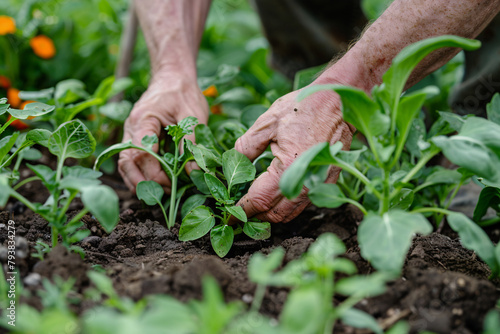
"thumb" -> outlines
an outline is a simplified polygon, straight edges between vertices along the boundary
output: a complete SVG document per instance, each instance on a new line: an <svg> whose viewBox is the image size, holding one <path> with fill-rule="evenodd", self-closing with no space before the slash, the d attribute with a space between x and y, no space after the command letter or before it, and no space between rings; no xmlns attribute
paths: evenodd
<svg viewBox="0 0 500 334"><path fill-rule="evenodd" d="M236 141L235 145L235 149L246 156L252 161L253 161L263 153L267 149L268 145L272 142L271 135L271 131L269 127L260 126L258 119L257 122L243 135Z"/></svg>

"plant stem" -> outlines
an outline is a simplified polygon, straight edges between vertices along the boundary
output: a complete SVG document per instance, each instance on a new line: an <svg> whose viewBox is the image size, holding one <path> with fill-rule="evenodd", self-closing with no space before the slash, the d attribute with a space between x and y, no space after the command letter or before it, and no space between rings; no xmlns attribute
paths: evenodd
<svg viewBox="0 0 500 334"><path fill-rule="evenodd" d="M173 165L174 170L172 171L171 180L171 195L170 200L169 215L168 224L170 224L169 228L170 228L175 224L176 214L176 203L177 185L177 181L178 177L177 173L178 169L179 151L179 144L178 140L175 144L174 167Z"/></svg>
<svg viewBox="0 0 500 334"><path fill-rule="evenodd" d="M61 209L58 217L58 221L62 220L62 219L67 211L73 199L76 197L77 193L78 192L72 192L68 198L67 199L63 208Z"/></svg>
<svg viewBox="0 0 500 334"><path fill-rule="evenodd" d="M379 199L383 198L382 197L382 194L374 188L371 184L370 180L357 169L353 167L341 160L334 158L334 164L342 169L347 171L354 176L360 180L366 187L370 189L373 194Z"/></svg>
<svg viewBox="0 0 500 334"><path fill-rule="evenodd" d="M435 213L439 213L447 215L453 212L446 209L436 208L420 208L418 209L412 210L411 213L428 213L426 212Z"/></svg>
<svg viewBox="0 0 500 334"><path fill-rule="evenodd" d="M388 170L384 170L383 191L383 196L379 210L379 214L381 215L389 211L390 203L391 199L390 190L390 173Z"/></svg>
<svg viewBox="0 0 500 334"><path fill-rule="evenodd" d="M17 190L18 189L24 185L28 183L33 181L37 181L41 179L37 176L33 176L31 177L30 177L21 181L14 186L13 185L13 190Z"/></svg>
<svg viewBox="0 0 500 334"><path fill-rule="evenodd" d="M479 226L484 227L492 225L500 222L500 217L496 217L494 218L489 219L479 222L478 224Z"/></svg>
<svg viewBox="0 0 500 334"><path fill-rule="evenodd" d="M256 289L254 297L250 310L250 312L254 312L256 313L258 312L260 308L265 294L266 288L266 286L262 284L258 284Z"/></svg>
<svg viewBox="0 0 500 334"><path fill-rule="evenodd" d="M29 209L34 212L36 212L36 208L35 207L30 201L13 189L10 193L10 195L18 200L24 204Z"/></svg>
<svg viewBox="0 0 500 334"><path fill-rule="evenodd" d="M57 228L53 225L51 223L51 232L52 244L52 248L55 248L57 246L58 242L58 232Z"/></svg>
<svg viewBox="0 0 500 334"><path fill-rule="evenodd" d="M18 119L12 116L11 117L0 129L0 134L4 132L7 127L13 122Z"/></svg>
<svg viewBox="0 0 500 334"><path fill-rule="evenodd" d="M362 212L365 216L367 215L367 211L365 207L361 204L358 201L347 198L343 199L343 201L347 202L345 203L349 203L355 206L362 211Z"/></svg>
<svg viewBox="0 0 500 334"><path fill-rule="evenodd" d="M84 208L68 222L68 225L72 224L81 220L89 211L87 208Z"/></svg>

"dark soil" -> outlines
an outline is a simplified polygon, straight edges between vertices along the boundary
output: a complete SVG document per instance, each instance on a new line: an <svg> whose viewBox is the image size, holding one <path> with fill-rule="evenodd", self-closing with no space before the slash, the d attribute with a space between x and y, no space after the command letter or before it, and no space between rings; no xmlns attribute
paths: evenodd
<svg viewBox="0 0 500 334"><path fill-rule="evenodd" d="M76 254L70 254L62 247L55 248L42 262L28 255L34 252L35 242L40 239L48 243L50 239L50 229L46 222L17 203L10 202L6 211L0 213L0 225L8 222L10 210L16 223L18 239L17 260L25 288L34 293L23 301L41 309L41 303L35 292L41 288L41 278L59 276L65 279L75 277L75 293L81 294L91 285L85 273L94 265L102 266L111 278L118 293L136 300L151 294L166 293L184 301L201 297L201 278L208 274L217 279L228 301L237 300L250 304L256 286L247 279L247 262L254 252L268 253L280 245L286 250L285 263L301 256L318 236L325 232L333 232L344 241L348 249L345 256L355 262L361 274L374 271L369 264L361 258L356 238L357 224L363 217L356 208L348 205L336 210L309 208L295 220L287 224L274 224L271 240L259 242L241 238L237 239L231 251L223 260L213 253L208 237L192 242L178 242L178 224L170 231L166 228L160 210L145 207L132 196L121 183L107 180L106 182L116 189L121 199L120 223L108 236L89 214L82 219L92 234L79 244L86 252L84 261ZM360 302L358 307L375 316L385 329L402 319L409 321L413 332L427 330L439 333L477 333L481 331L484 315L493 308L500 295L497 290L499 283L488 281L489 269L474 253L463 248L453 234L446 235L434 233L429 236L416 238L409 252L402 277L391 283L385 294ZM268 288L261 310L263 314L277 318L287 297L288 289ZM40 200L44 194L34 185L24 190L26 196ZM335 333L366 333L337 325ZM84 302L73 310L78 313L93 305ZM0 260L5 263L5 249L0 247ZM0 244L6 244L6 236L3 232L0 236ZM492 232L492 238L498 238L498 232ZM78 209L79 204L75 203L73 210Z"/></svg>

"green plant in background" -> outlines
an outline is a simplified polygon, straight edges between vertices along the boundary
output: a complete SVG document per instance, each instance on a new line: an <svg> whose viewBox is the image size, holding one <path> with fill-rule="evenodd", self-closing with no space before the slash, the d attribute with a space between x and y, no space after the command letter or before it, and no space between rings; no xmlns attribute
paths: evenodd
<svg viewBox="0 0 500 334"><path fill-rule="evenodd" d="M464 167L454 180L458 180L452 198L458 189L478 169L455 162L456 154L445 148L445 143L453 139L442 136L443 133L448 133L447 129L436 130L433 137L424 137L414 138L418 152L418 159L415 163L404 154L411 129L427 96L433 93L432 88L402 95L406 82L416 65L431 52L442 47L459 47L469 50L478 49L480 42L452 36L441 36L416 43L406 48L394 59L390 68L384 75L382 85L373 87L371 98L363 91L356 88L335 85L313 86L304 90L301 94L301 98L323 89L332 89L340 95L342 102L344 119L353 125L365 136L369 146L356 151L347 152L342 150L342 143L336 143L330 147L327 143L319 144L302 154L285 173L280 184L282 192L291 199L299 194L304 184L310 189L309 196L312 202L318 206L337 207L346 202L352 203L361 209L365 216L359 227L358 236L362 255L377 269L396 273L401 270L407 250L415 233L428 234L433 230L423 213L447 214L449 211L438 208L412 207L416 193L430 185L423 187L418 182L426 163L442 150L450 160ZM321 183L325 180L330 165L338 166L351 175L364 187L356 186L352 188L354 193L358 192L357 200L363 199L362 203L347 199L338 185ZM362 153L369 164L361 170L356 167L356 163ZM451 126L464 121L458 116L448 120L447 125ZM438 185L442 182L430 182L438 176L427 175L428 182ZM464 126L470 121L477 122L471 118L466 120ZM443 173L438 168L434 173Z"/></svg>
<svg viewBox="0 0 500 334"><path fill-rule="evenodd" d="M96 143L91 133L81 121L74 120L62 124L53 132L42 129L31 130L24 136L24 140L12 155L8 155L10 149L14 146L16 134L0 139L6 144L2 148L2 174L0 174L0 207L4 207L11 196L49 222L52 230L52 246L56 246L58 242L58 236L61 235L63 243L66 247L79 250L74 244L90 234L89 230L78 230L83 224L79 221L86 213L90 212L96 217L107 232L111 231L117 223L119 214L118 197L112 189L102 184L98 179L102 174L81 166L67 167L63 165L67 158L83 159L89 156L94 152ZM15 154L35 144L47 147L49 151L57 157L57 166L56 171L45 165L26 165L37 175L24 180L14 185L8 173L4 172ZM45 203L33 203L20 194L17 190L24 185L35 180L40 180L49 192L50 196ZM48 113L55 108L39 103L32 103L27 110L17 111L4 106L2 110L9 112L13 117L20 118ZM67 222L68 218L67 212L72 202L77 196L81 197L84 207L81 211Z"/></svg>

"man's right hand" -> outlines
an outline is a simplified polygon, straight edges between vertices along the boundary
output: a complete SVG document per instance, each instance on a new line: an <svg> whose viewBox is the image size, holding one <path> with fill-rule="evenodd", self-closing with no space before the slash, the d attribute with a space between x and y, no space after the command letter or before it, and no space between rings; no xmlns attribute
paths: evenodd
<svg viewBox="0 0 500 334"><path fill-rule="evenodd" d="M181 74L171 72L166 74L159 74L154 77L148 89L136 104L125 123L123 141L132 140L133 144L141 147L141 141L144 136L153 134L160 137L161 132L166 126L177 123L187 116L197 117L200 123L206 124L208 117L208 105L205 98L199 88L196 81ZM118 163L119 172L128 188L133 192L139 182L146 180L153 180L163 186L166 192L170 194L170 181L157 160L149 154L139 150L130 149L121 152ZM153 150L158 151L158 145L154 145ZM194 142L194 138L186 137Z"/></svg>

